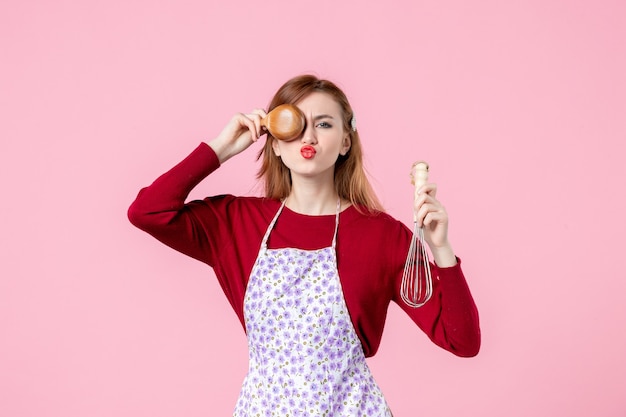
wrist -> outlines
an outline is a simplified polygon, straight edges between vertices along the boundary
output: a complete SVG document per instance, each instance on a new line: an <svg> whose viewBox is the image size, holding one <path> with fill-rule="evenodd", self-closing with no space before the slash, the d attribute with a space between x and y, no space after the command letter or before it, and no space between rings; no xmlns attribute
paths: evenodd
<svg viewBox="0 0 626 417"><path fill-rule="evenodd" d="M457 262L456 256L450 244L446 244L435 248L430 248L433 256L433 260L437 266L442 268L455 266Z"/></svg>
<svg viewBox="0 0 626 417"><path fill-rule="evenodd" d="M208 146L212 148L218 158L218 159L221 165L222 164L233 156L227 152L226 146L216 139L213 139L212 141L206 142Z"/></svg>

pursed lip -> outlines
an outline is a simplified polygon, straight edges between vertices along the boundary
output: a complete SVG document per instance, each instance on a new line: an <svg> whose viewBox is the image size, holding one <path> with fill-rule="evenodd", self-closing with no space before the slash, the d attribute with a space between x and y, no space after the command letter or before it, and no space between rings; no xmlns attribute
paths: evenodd
<svg viewBox="0 0 626 417"><path fill-rule="evenodd" d="M314 147L309 145L304 145L300 150L301 155L306 159L310 159L314 157L316 153L316 151Z"/></svg>

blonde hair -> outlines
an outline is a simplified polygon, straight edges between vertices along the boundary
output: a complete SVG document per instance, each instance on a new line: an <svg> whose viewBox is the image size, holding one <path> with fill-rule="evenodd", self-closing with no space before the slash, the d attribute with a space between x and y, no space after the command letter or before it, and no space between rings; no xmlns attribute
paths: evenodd
<svg viewBox="0 0 626 417"><path fill-rule="evenodd" d="M313 75L301 75L291 79L281 86L274 96L269 105L268 112L282 104L295 104L313 92L321 92L330 95L340 106L342 110L344 132L348 132L351 140L351 146L346 155L339 155L335 165L334 180L335 188L340 198L348 200L361 212L374 213L384 211L366 175L363 163L363 153L360 139L357 131L352 129L353 111L343 91L330 81L317 78ZM257 176L264 181L266 197L274 199L284 199L290 194L292 184L289 170L272 150L272 144L276 139L268 133L265 145L259 153L258 158L262 158L262 164Z"/></svg>

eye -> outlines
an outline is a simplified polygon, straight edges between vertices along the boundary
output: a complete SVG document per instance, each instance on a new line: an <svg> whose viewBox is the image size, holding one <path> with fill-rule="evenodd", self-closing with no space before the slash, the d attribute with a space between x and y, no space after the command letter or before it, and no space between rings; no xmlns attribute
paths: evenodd
<svg viewBox="0 0 626 417"><path fill-rule="evenodd" d="M329 123L325 121L323 121L319 123L315 126L322 128L332 128L332 125Z"/></svg>

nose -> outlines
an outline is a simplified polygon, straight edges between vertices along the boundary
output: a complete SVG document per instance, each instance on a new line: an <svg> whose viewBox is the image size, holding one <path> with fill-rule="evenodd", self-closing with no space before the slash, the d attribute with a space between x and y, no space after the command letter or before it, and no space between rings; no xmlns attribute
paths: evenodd
<svg viewBox="0 0 626 417"><path fill-rule="evenodd" d="M305 126L305 127L302 133L302 142L308 144L316 144L317 142L316 133L315 135L314 125L312 121L307 120Z"/></svg>

